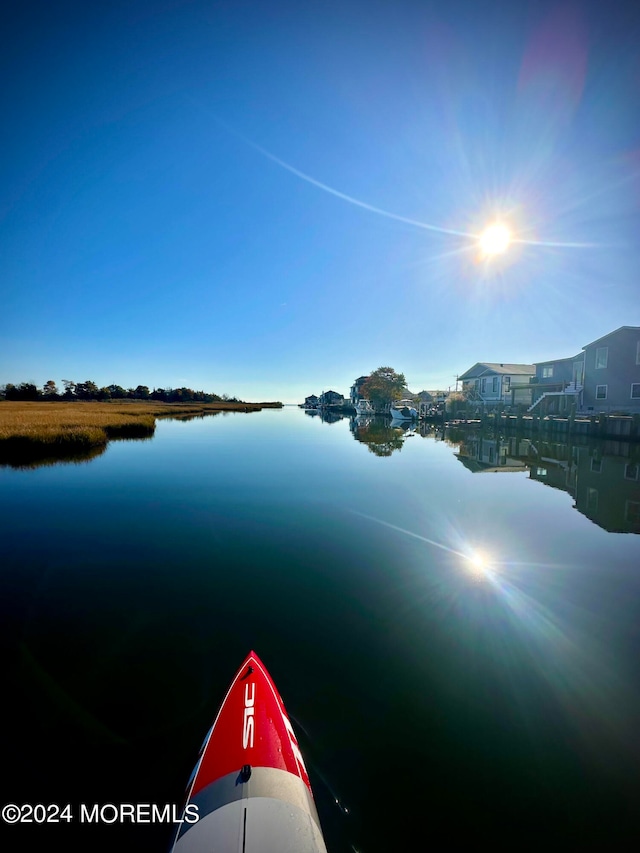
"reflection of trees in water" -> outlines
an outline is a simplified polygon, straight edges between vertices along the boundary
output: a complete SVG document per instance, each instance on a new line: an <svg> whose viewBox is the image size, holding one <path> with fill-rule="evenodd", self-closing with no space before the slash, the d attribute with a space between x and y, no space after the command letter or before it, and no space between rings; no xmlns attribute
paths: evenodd
<svg viewBox="0 0 640 853"><path fill-rule="evenodd" d="M354 418L351 424L352 433L356 440L366 444L370 452L382 457L388 457L395 451L401 449L407 434L403 427L391 427L388 421L382 418L370 418L364 419Z"/></svg>
<svg viewBox="0 0 640 853"><path fill-rule="evenodd" d="M226 415L231 414L231 412L225 411L217 411L213 412L198 413L176 414L162 415L161 420L166 420L186 422L197 420L203 420L206 418L211 418L218 415Z"/></svg>

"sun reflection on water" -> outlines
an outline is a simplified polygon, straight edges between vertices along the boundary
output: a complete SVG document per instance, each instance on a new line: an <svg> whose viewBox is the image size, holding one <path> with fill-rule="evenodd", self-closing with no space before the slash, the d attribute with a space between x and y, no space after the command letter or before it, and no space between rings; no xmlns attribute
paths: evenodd
<svg viewBox="0 0 640 853"><path fill-rule="evenodd" d="M478 581L484 581L489 580L492 573L492 565L487 556L483 553L476 551L467 556L464 562L464 567L471 577Z"/></svg>
<svg viewBox="0 0 640 853"><path fill-rule="evenodd" d="M413 595L413 606L429 608L429 625L435 616L447 613L441 630L454 639L455 648L473 647L472 658L462 656L473 674L476 650L483 648L483 666L489 666L508 692L526 727L535 719L539 706L531 702L530 685L537 681L537 690L545 689L556 704L559 718L566 724L584 758L605 768L622 747L628 752L630 743L637 744L631 753L640 760L633 708L640 708L640 697L622 663L600 639L606 629L605 618L594 608L574 602L565 565L510 557L504 551L515 551L515 541L500 548L485 549L483 543L471 541L464 531L444 521L438 541L363 513L355 513L444 553L441 559L426 561L419 574L427 582L423 595ZM479 596L469 594L473 587L487 592Z"/></svg>

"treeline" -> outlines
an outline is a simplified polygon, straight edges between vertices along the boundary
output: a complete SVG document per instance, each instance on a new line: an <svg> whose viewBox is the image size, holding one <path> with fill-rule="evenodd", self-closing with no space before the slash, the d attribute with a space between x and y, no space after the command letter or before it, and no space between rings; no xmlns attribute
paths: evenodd
<svg viewBox="0 0 640 853"><path fill-rule="evenodd" d="M111 385L100 388L96 383L90 380L79 383L69 380L62 380L63 390L58 387L54 380L48 380L41 389L32 383L22 383L18 385L8 383L4 388L0 388L0 397L12 401L72 401L77 400L92 401L104 401L124 399L153 400L164 402L245 402L233 397L198 391L184 387L175 389L169 388L161 388L150 390L148 386L139 385L135 388L126 389L118 385Z"/></svg>

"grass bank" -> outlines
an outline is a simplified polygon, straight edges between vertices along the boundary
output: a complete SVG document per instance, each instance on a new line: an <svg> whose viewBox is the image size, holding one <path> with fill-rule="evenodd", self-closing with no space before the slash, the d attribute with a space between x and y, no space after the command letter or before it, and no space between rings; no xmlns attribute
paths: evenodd
<svg viewBox="0 0 640 853"><path fill-rule="evenodd" d="M230 403L226 402L187 404L179 404L134 400L113 402L24 402L0 401L0 461L16 454L67 455L105 446L109 440L121 438L147 438L153 435L157 418L209 414L225 411L249 412L277 404Z"/></svg>

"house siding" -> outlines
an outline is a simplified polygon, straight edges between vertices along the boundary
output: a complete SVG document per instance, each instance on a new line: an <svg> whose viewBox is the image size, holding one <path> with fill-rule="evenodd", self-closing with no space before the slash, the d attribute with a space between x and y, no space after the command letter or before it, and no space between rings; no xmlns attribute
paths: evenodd
<svg viewBox="0 0 640 853"><path fill-rule="evenodd" d="M623 327L584 347L585 357L585 372L582 408L587 412L607 412L620 411L640 414L640 399L631 399L631 383L640 383L640 365L637 357L640 338L640 327ZM597 350L607 347L607 358L606 367L596 367L596 358ZM597 386L606 386L606 399L597 399Z"/></svg>
<svg viewBox="0 0 640 853"><path fill-rule="evenodd" d="M575 359L571 358L564 358L545 362L536 363L536 368L535 383L541 385L562 385L570 383L573 378L573 363ZM551 376L544 376L545 370L551 368L553 372Z"/></svg>
<svg viewBox="0 0 640 853"><path fill-rule="evenodd" d="M530 380L535 374L535 365L503 364L494 366L487 363L478 363L459 377L462 384L462 390L471 396L478 404L491 405L501 404L505 405L516 404L527 405L531 403L531 387Z"/></svg>

